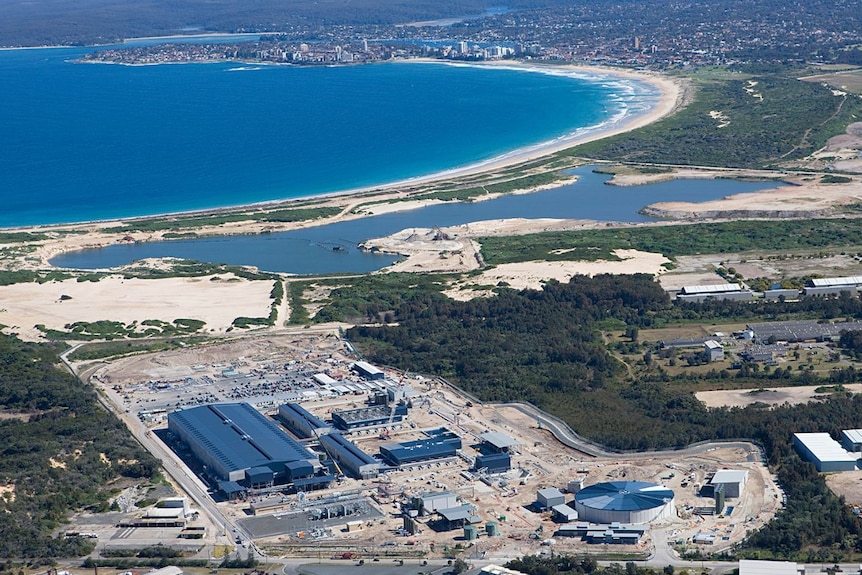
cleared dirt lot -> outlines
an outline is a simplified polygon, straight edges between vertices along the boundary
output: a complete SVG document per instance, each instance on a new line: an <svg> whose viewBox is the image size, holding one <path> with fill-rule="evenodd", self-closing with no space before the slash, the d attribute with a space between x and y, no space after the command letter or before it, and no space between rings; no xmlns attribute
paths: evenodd
<svg viewBox="0 0 862 575"><path fill-rule="evenodd" d="M565 488L570 480L583 479L585 485L616 480L638 480L663 484L675 492L677 517L655 526L637 546L616 546L613 551L647 553L660 530L661 540L686 542L699 531L715 533L717 548L731 544L772 517L780 501L777 488L753 448L706 448L701 452L688 454L672 453L595 458L564 446L531 418L511 407L478 404L441 382L388 371L389 378L413 387L412 408L406 421L349 432L348 437L369 454L376 454L381 444L421 438L427 430L445 427L462 437L463 447L458 457L405 466L370 480L347 479L329 489L302 495L279 495L279 505L261 513L271 516L269 530L283 517L284 530L257 541L273 555L326 550L359 549L370 555L384 552L438 556L457 546L488 557L540 552L557 528L549 513L535 508L536 490L548 487ZM333 409L365 405L367 395L326 395L310 376L324 370L342 383L361 380L349 370L353 360L335 328L314 333L302 332L256 337L157 354L142 355L91 368L94 380L131 420L139 421L143 411L149 414L143 424L155 432L165 427L164 414L172 409L221 401L247 401L269 414L282 401L297 400L316 415L327 419ZM445 530L435 516L418 518L421 533L407 537L397 535L403 523L399 507L417 495L445 490L455 491L462 503L473 505L482 522L498 521L503 535L466 542L462 529ZM512 453L513 470L505 474L484 477L467 471L479 445L478 436L487 431L498 431L518 441ZM733 510L730 516L703 514L715 505L712 497L702 497L698 489L711 473L724 467L749 471L743 497L726 502ZM308 523L308 511L338 497L370 502L378 512L324 524ZM223 515L235 521L251 518L251 506L259 506L273 496L253 493L246 501L217 503ZM554 536L556 550L575 552L608 552L603 546L590 546L577 540ZM291 395L305 391L318 394L290 400ZM105 536L115 538L129 535L114 533ZM360 520L348 529L347 522ZM207 541L215 543L217 533Z"/></svg>
<svg viewBox="0 0 862 575"><path fill-rule="evenodd" d="M785 404L793 405L805 403L828 397L829 391L817 393L818 386L788 387L774 387L766 386L762 388L731 390L723 390L699 392L695 394L696 398L710 408L721 407L743 407L756 403L763 403L771 406ZM862 384L843 384L844 391L854 393L862 393Z"/></svg>

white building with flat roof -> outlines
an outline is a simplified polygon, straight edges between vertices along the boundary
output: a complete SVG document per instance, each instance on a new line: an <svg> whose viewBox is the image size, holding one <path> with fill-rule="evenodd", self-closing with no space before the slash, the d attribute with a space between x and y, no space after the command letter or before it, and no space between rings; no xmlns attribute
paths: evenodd
<svg viewBox="0 0 862 575"><path fill-rule="evenodd" d="M854 429L850 430L842 430L841 445L849 452L862 452L862 429Z"/></svg>
<svg viewBox="0 0 862 575"><path fill-rule="evenodd" d="M750 560L739 560L739 575L804 575L805 571L804 566L794 562L782 561Z"/></svg>
<svg viewBox="0 0 862 575"><path fill-rule="evenodd" d="M716 489L723 484L724 493L726 498L737 498L741 496L748 474L748 470L735 470L724 469L717 471L710 482Z"/></svg>
<svg viewBox="0 0 862 575"><path fill-rule="evenodd" d="M860 455L847 452L844 448L827 433L794 433L793 438L794 446L803 458L815 464L818 471L823 472L831 472L850 471L855 469Z"/></svg>

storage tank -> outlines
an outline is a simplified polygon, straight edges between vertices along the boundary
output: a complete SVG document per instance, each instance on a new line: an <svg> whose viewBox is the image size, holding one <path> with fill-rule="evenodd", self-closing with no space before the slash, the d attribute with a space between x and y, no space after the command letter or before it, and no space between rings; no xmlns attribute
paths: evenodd
<svg viewBox="0 0 862 575"><path fill-rule="evenodd" d="M499 524L494 521L487 521L485 528L486 534L491 537L500 536L500 531Z"/></svg>
<svg viewBox="0 0 862 575"><path fill-rule="evenodd" d="M576 508L580 519L596 523L626 523L641 524L663 519L671 518L675 515L673 491L663 486L639 481L620 481L591 485L581 490L575 497Z"/></svg>
<svg viewBox="0 0 862 575"><path fill-rule="evenodd" d="M465 540L469 541L473 541L478 539L478 530L476 526L472 525L466 525L464 528L464 536Z"/></svg>

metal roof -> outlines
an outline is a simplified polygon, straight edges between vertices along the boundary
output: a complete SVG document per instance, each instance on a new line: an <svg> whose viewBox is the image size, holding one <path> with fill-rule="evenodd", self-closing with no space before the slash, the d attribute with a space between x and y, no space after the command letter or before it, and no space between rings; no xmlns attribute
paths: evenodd
<svg viewBox="0 0 862 575"><path fill-rule="evenodd" d="M337 460L350 460L357 468L364 465L376 464L379 462L360 449L355 444L348 440L338 433L333 433L319 437L319 441L321 445L327 452L331 456ZM332 452L336 452L342 457L336 458Z"/></svg>
<svg viewBox="0 0 862 575"><path fill-rule="evenodd" d="M855 444L858 443L862 443L862 429L854 429L850 430L843 430L842 435L850 442Z"/></svg>
<svg viewBox="0 0 862 575"><path fill-rule="evenodd" d="M432 438L424 440L419 440L397 444L389 444L380 446L380 453L398 465L431 459L454 456L457 450L461 448L461 438L447 439Z"/></svg>
<svg viewBox="0 0 862 575"><path fill-rule="evenodd" d="M684 286L681 291L685 294L708 294L732 292L742 291L742 285L735 283L721 283L723 284L704 285L688 286Z"/></svg>
<svg viewBox="0 0 862 575"><path fill-rule="evenodd" d="M733 470L723 469L717 471L710 482L712 485L734 483L744 483L749 472L745 470Z"/></svg>
<svg viewBox="0 0 862 575"><path fill-rule="evenodd" d="M437 510L437 511L444 519L448 521L466 520L473 516L473 510L472 506L468 504L465 504L457 507Z"/></svg>
<svg viewBox="0 0 862 575"><path fill-rule="evenodd" d="M722 345L718 342L714 340L708 340L704 342L704 346L708 349L723 349Z"/></svg>
<svg viewBox="0 0 862 575"><path fill-rule="evenodd" d="M847 277L825 278L817 278L809 280L811 287L831 287L854 286L858 286L862 285L862 276L845 276Z"/></svg>
<svg viewBox="0 0 862 575"><path fill-rule="evenodd" d="M794 436L810 452L820 461L856 461L859 456L847 452L844 448L827 433L795 433Z"/></svg>
<svg viewBox="0 0 862 575"><path fill-rule="evenodd" d="M307 423L311 429L330 427L323 421L314 415L297 403L287 403L279 406L278 410L280 414L286 414L288 411Z"/></svg>
<svg viewBox="0 0 862 575"><path fill-rule="evenodd" d="M537 495L546 499L559 498L564 496L560 490L554 487L550 487L548 488L544 488L537 491Z"/></svg>
<svg viewBox="0 0 862 575"><path fill-rule="evenodd" d="M390 418L392 412L392 408L385 406L373 406L369 407L365 407L342 410L335 410L331 413L333 417L339 417L344 421L348 423L352 423L368 421L373 421Z"/></svg>
<svg viewBox="0 0 862 575"><path fill-rule="evenodd" d="M798 575L802 571L797 563L794 562L780 561L750 560L742 559L739 562L739 575Z"/></svg>
<svg viewBox="0 0 862 575"><path fill-rule="evenodd" d="M565 504L559 504L561 505L556 505L551 508L554 512L567 517L572 517L577 518L578 514L577 511Z"/></svg>
<svg viewBox="0 0 862 575"><path fill-rule="evenodd" d="M383 371L376 367L366 362L362 361L358 361L353 364L353 367L358 370L369 375L373 375L382 374Z"/></svg>
<svg viewBox="0 0 862 575"><path fill-rule="evenodd" d="M324 373L318 373L313 375L313 379L322 385L332 386L337 384L337 381L329 376L328 374Z"/></svg>
<svg viewBox="0 0 862 575"><path fill-rule="evenodd" d="M575 495L576 501L588 507L595 509L618 511L633 511L651 509L664 505L669 501L674 499L673 491L663 486L639 481L620 481L595 484L584 488Z"/></svg>
<svg viewBox="0 0 862 575"><path fill-rule="evenodd" d="M204 448L223 464L228 470L239 470L296 460L309 460L315 458L304 447L285 433L272 421L247 403L230 403L195 407L171 413L168 416L172 423L182 427Z"/></svg>
<svg viewBox="0 0 862 575"><path fill-rule="evenodd" d="M483 441L490 444L498 449L503 449L519 445L518 441L511 437L500 432L487 432L480 435L479 438Z"/></svg>

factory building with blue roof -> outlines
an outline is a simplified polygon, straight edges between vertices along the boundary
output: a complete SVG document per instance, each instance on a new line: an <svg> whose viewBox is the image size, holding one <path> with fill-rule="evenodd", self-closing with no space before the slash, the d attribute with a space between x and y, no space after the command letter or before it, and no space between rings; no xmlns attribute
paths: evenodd
<svg viewBox="0 0 862 575"><path fill-rule="evenodd" d="M195 407L168 414L168 429L190 448L191 452L205 465L208 473L214 480L240 482L249 487L258 487L289 482L313 475L320 466L316 456L280 429L277 424L246 403L228 403Z"/></svg>
<svg viewBox="0 0 862 575"><path fill-rule="evenodd" d="M380 446L380 454L387 462L394 466L398 466L425 461L450 457L454 457L458 450L462 448L462 442L460 438L450 433L451 437L444 435L402 443L388 444Z"/></svg>
<svg viewBox="0 0 862 575"><path fill-rule="evenodd" d="M345 473L356 479L367 479L379 476L380 462L376 460L340 434L335 432L320 437L319 441L321 446Z"/></svg>
<svg viewBox="0 0 862 575"><path fill-rule="evenodd" d="M301 438L316 438L329 433L333 428L330 426L297 403L287 403L279 406L277 414L277 418L284 424L287 429Z"/></svg>

